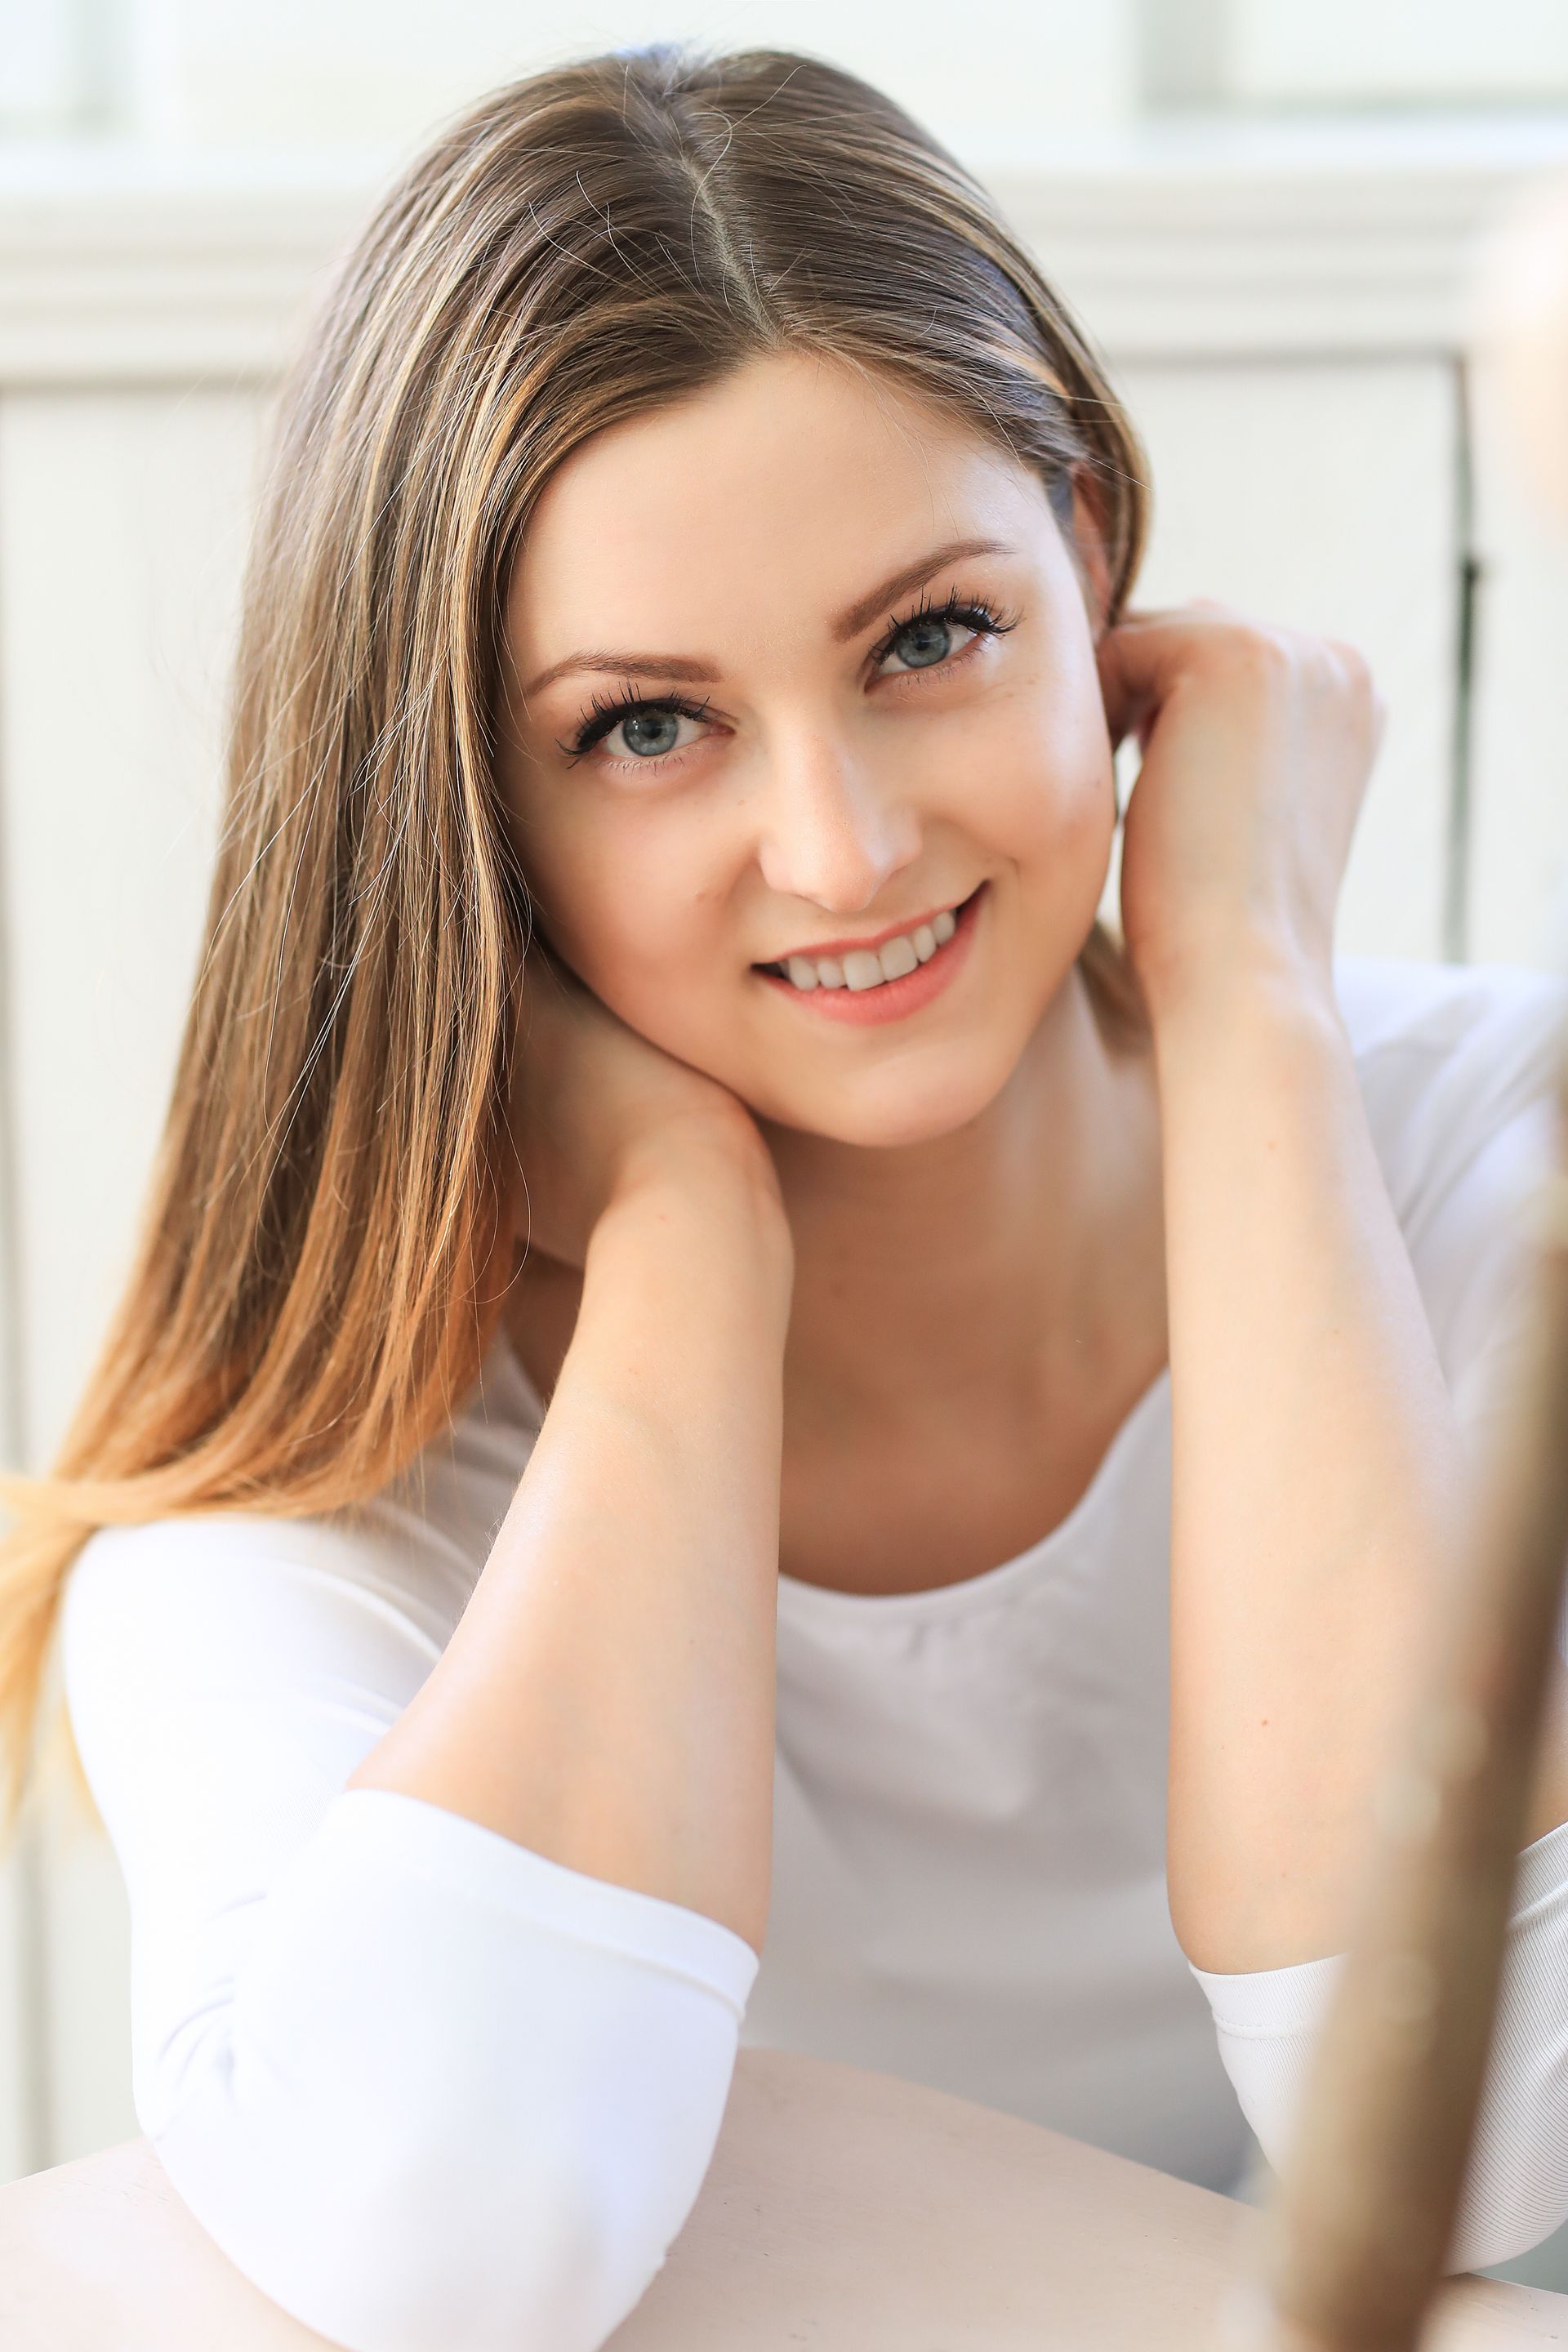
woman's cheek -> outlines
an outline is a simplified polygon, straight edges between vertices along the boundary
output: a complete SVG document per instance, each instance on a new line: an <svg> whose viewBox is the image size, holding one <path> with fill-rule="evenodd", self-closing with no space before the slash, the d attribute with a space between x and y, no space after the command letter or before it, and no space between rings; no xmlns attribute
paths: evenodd
<svg viewBox="0 0 1568 2352"><path fill-rule="evenodd" d="M1106 865L1117 819L1114 778L1108 755L1073 747L1063 756L1021 760L1013 770L1008 789L994 801L988 845L1002 860L1026 868L1042 868L1061 882L1079 863Z"/></svg>
<svg viewBox="0 0 1568 2352"><path fill-rule="evenodd" d="M727 980L731 989L739 965L732 947L727 957L704 930L700 910L685 904L679 893L663 896L652 873L633 898L575 907L573 929L580 951L568 957L582 979L619 1017L654 1043L684 1057L710 1031Z"/></svg>

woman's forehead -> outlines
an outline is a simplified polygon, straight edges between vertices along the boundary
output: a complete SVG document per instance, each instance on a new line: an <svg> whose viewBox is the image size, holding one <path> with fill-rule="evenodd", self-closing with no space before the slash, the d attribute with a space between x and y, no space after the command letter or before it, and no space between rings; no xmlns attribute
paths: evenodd
<svg viewBox="0 0 1568 2352"><path fill-rule="evenodd" d="M900 385L806 354L760 358L712 387L595 436L560 467L536 504L512 583L508 631L523 676L531 676L590 641L652 650L648 629L734 633L744 625L820 626L875 582L942 542L989 540L1012 544L1049 520L1039 478L973 429L931 408Z"/></svg>

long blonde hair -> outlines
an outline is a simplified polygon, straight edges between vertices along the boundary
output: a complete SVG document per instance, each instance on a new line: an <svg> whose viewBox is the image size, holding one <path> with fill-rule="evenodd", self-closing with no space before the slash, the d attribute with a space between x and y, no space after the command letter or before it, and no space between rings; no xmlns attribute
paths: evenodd
<svg viewBox="0 0 1568 2352"><path fill-rule="evenodd" d="M30 1772L47 1649L68 1568L92 1529L205 1510L310 1515L368 1498L439 1430L477 1373L512 1274L506 1109L529 903L493 775L499 636L507 577L534 501L554 467L600 429L704 387L759 352L805 346L889 372L1040 470L1063 515L1074 482L1092 502L1110 566L1112 619L1136 571L1147 519L1137 438L1084 337L977 184L896 105L853 76L805 57L764 50L710 58L664 47L597 58L500 89L453 122L394 185L344 262L285 385L248 566L229 733L226 807L199 970L131 1275L49 1475L3 1483L14 1522L0 1549L0 1832L13 1829ZM1137 1028L1138 994L1117 941L1098 923L1080 957L1098 1014ZM87 1794L62 1709L65 1755L79 1798Z"/></svg>

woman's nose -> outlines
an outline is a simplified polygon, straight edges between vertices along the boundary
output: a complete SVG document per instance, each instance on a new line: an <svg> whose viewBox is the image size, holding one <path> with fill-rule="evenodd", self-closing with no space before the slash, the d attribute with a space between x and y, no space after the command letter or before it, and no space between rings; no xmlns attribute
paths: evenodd
<svg viewBox="0 0 1568 2352"><path fill-rule="evenodd" d="M887 881L918 856L921 837L917 814L905 794L849 757L844 747L818 738L784 752L773 765L757 855L763 877L772 892L811 901L833 912L854 913L873 903Z"/></svg>

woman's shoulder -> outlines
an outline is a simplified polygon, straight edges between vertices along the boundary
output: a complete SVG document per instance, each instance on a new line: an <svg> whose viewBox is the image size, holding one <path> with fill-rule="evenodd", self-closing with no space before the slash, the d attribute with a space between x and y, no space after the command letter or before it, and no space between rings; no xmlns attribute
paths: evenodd
<svg viewBox="0 0 1568 2352"><path fill-rule="evenodd" d="M1539 1050L1568 1013L1568 976L1494 960L1468 963L1342 953L1334 958L1335 993L1359 1062L1392 1053L1442 1058L1486 1035L1489 1044L1506 1041L1527 1058Z"/></svg>
<svg viewBox="0 0 1568 2352"><path fill-rule="evenodd" d="M1557 1160L1555 1074L1568 1037L1568 980L1500 961L1467 965L1360 957L1336 959L1336 992L1352 1046L1370 1130L1463 1429L1478 1443L1507 1404L1533 1286L1530 1213L1531 1200Z"/></svg>
<svg viewBox="0 0 1568 2352"><path fill-rule="evenodd" d="M1568 1037L1568 977L1496 961L1460 964L1409 959L1338 956L1334 964L1336 995L1352 1050L1371 1129L1396 1207L1406 1225L1428 1203L1452 1188L1482 1149L1506 1131L1518 1129L1521 1149L1542 1160L1551 1148L1553 1086L1559 1059Z"/></svg>

